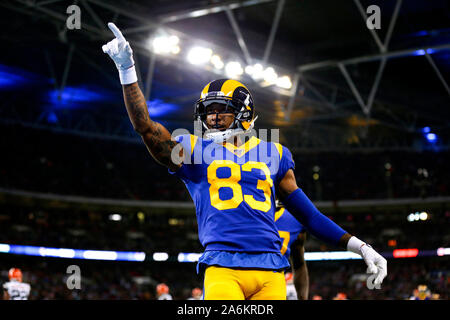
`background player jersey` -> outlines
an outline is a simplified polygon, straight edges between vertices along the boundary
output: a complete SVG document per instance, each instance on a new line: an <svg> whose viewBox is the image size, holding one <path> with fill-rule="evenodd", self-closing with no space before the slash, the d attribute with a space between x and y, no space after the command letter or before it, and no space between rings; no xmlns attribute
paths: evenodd
<svg viewBox="0 0 450 320"><path fill-rule="evenodd" d="M173 300L173 297L169 294L163 294L159 296L157 300Z"/></svg>
<svg viewBox="0 0 450 320"><path fill-rule="evenodd" d="M293 283L289 283L291 284L286 284L286 300L298 300L297 292Z"/></svg>
<svg viewBox="0 0 450 320"><path fill-rule="evenodd" d="M279 234L283 242L281 248L281 253L288 257L290 256L291 248L292 243L295 241L300 233L306 231L306 228L294 217L283 207L279 207L275 214L275 222L278 229Z"/></svg>
<svg viewBox="0 0 450 320"><path fill-rule="evenodd" d="M28 300L28 299L30 292L30 285L27 283L19 282L15 281L11 281L3 284L3 288L8 292L10 300Z"/></svg>
<svg viewBox="0 0 450 320"><path fill-rule="evenodd" d="M184 148L185 159L181 168L174 173L183 180L195 204L198 225L199 239L206 251L258 252L280 253L281 241L274 221L275 213L275 188L289 169L294 168L294 162L288 149L276 143L270 143L251 137L244 145L237 147L229 143L219 145L211 140L205 140L193 135L183 135L176 138Z"/></svg>

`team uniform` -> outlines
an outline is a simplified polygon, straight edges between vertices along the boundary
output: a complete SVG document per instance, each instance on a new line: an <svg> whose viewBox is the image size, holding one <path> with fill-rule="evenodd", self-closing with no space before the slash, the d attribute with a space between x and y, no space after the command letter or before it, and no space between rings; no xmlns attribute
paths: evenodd
<svg viewBox="0 0 450 320"><path fill-rule="evenodd" d="M283 207L281 207L276 211L275 218L275 222L278 229L279 234L283 241L282 246L281 253L288 257L290 256L291 248L294 241L298 238L299 234L306 231L306 228L290 213Z"/></svg>
<svg viewBox="0 0 450 320"><path fill-rule="evenodd" d="M191 292L191 297L188 298L188 300L203 300L203 293L201 289L199 288L194 288Z"/></svg>
<svg viewBox="0 0 450 320"><path fill-rule="evenodd" d="M173 298L170 294L169 292L169 288L165 283L161 283L157 285L156 290L157 296L157 300L173 300Z"/></svg>
<svg viewBox="0 0 450 320"><path fill-rule="evenodd" d="M159 296L158 299L159 300L173 300L173 297L169 294L163 294Z"/></svg>
<svg viewBox="0 0 450 320"><path fill-rule="evenodd" d="M207 165L183 163L176 173L185 183L195 203L198 221L200 239L206 250L199 262L199 266L209 266L214 265L234 268L231 277L242 278L237 268L259 268L265 270L282 270L290 265L288 260L278 252L280 241L274 222L274 191L283 176L293 165L292 157L287 149L278 145L278 152L270 152L271 159L247 159L247 148L232 146L227 148L230 153L246 160L242 163L227 158ZM231 79L218 79L209 83L203 88L200 98L194 106L194 118L196 123L200 123L205 140L188 135L177 139L185 146L184 159L191 159L198 145L219 144L209 150L213 152L225 147L222 143L242 134L248 134L252 129L257 118L250 91L241 83ZM348 233L320 212L297 185L287 180L288 186L298 187L282 200L286 208L307 227L309 232L321 240L336 245L347 238ZM111 22L107 25L116 37L101 47L103 52L109 55L115 64L118 71L121 85L136 85L138 80L131 46L117 26ZM354 236L350 236L346 245L348 250L360 255L368 265L370 273L377 273L375 284L381 283L387 274L387 261L370 246ZM171 163L167 164L167 151L177 147L165 141L155 146L145 142L149 149L161 149L164 153L156 152L155 159L159 157L168 167L173 168L179 164L172 156ZM266 283L262 282L263 286L256 290L262 294L258 298L277 298L285 294L284 276L282 277L283 293L272 296L265 294ZM205 299L211 298L206 279L212 279L207 273L213 268L208 267L205 274ZM237 289L234 285L232 297L241 300L244 289ZM267 147L267 143L253 139L257 146L248 149ZM279 170L268 169L267 164L280 163ZM256 298L250 291L243 294L245 298ZM150 118L143 122L147 129L151 127ZM278 276L269 277L275 282L280 281ZM129 114L132 121L138 116ZM125 101L129 100L125 94ZM231 112L233 116L229 122Z"/></svg>
<svg viewBox="0 0 450 320"><path fill-rule="evenodd" d="M278 229L278 232L282 241L281 253L289 258L293 242L298 238L299 234L306 231L306 228L294 217L283 207L277 209L275 216L275 222ZM292 279L292 273L290 278L286 280L286 294L287 300L298 300L297 293L294 285Z"/></svg>
<svg viewBox="0 0 450 320"><path fill-rule="evenodd" d="M183 135L175 138L183 146L185 155L191 157L175 173L185 184L195 204L198 226L199 239L206 251L200 258L197 267L198 272L205 270L205 299L211 298L208 294L211 289L208 285L208 279L215 279L215 284L220 277L222 282L229 282L229 296L221 299L269 299L280 294L285 295L285 288L283 270L289 267L289 261L280 251L282 244L275 222L275 187L285 175L288 170L294 168L294 162L288 149L278 143L269 143L253 137L240 147L227 143L219 144L209 139L203 139L193 135ZM260 286L264 286L268 281L267 276L283 283L278 290L274 289L271 294L267 288L265 294L253 296ZM279 271L265 275L267 270ZM221 267L240 269L225 269Z"/></svg>
<svg viewBox="0 0 450 320"><path fill-rule="evenodd" d="M8 292L9 298L11 300L28 300L29 295L31 289L30 284L16 281L10 281L3 284L3 289Z"/></svg>
<svg viewBox="0 0 450 320"><path fill-rule="evenodd" d="M298 297L297 292L295 286L293 282L293 274L291 273L286 273L286 300L298 300Z"/></svg>

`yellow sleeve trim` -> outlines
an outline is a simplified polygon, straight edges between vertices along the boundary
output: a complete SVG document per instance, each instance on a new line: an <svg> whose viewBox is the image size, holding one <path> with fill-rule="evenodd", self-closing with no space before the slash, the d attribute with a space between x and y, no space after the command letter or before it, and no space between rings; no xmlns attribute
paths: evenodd
<svg viewBox="0 0 450 320"><path fill-rule="evenodd" d="M277 221L283 214L285 212L285 208L283 207L281 208L275 212L275 221Z"/></svg>
<svg viewBox="0 0 450 320"><path fill-rule="evenodd" d="M198 136L194 135L193 136L191 133L190 138L191 154L191 156L194 150L195 145L198 139Z"/></svg>
<svg viewBox="0 0 450 320"><path fill-rule="evenodd" d="M283 150L282 148L282 145L278 143L274 143L279 153L280 159L281 162Z"/></svg>

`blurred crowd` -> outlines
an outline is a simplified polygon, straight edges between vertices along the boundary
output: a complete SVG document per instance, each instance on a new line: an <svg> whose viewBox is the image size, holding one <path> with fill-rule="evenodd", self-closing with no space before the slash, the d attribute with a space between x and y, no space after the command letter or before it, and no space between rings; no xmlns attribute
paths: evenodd
<svg viewBox="0 0 450 320"><path fill-rule="evenodd" d="M174 300L183 300L192 299L202 287L202 277L195 272L195 263L166 263L99 262L76 260L11 257L2 260L0 266L2 283L7 281L7 273L11 265L22 267L24 276L23 281L31 285L30 300L157 300L162 293L167 294ZM368 289L366 283L365 264L361 261L307 262L310 281L309 299L340 300L393 299L397 300L422 299L449 299L450 280L449 257L417 258L388 260L389 272L381 289ZM80 266L81 285L80 289L68 289L67 280L70 274L65 271L70 264ZM160 288L160 283L164 287L165 291Z"/></svg>
<svg viewBox="0 0 450 320"><path fill-rule="evenodd" d="M5 227L0 234L0 243L87 249L157 252L161 251L176 255L180 252L203 252L199 239L195 213L176 214L172 212L168 214L153 214L140 212L119 214L111 209L98 210L82 208L46 208L16 204L7 204L0 207L0 220ZM374 246L379 251L391 251L397 248L418 248L422 250L434 250L440 247L450 247L450 237L448 233L448 227L450 220L450 208L443 207L432 211L426 221L408 221L405 209L389 212L375 212L369 209L361 212L349 214L337 214L331 217L348 232L357 235ZM323 251L340 249L328 245L309 235L305 249L312 251Z"/></svg>
<svg viewBox="0 0 450 320"><path fill-rule="evenodd" d="M114 140L97 139L14 126L0 126L0 149L9 151L3 153L0 159L0 187L33 191L121 199L167 200L192 201L183 183L152 159L143 143L130 143ZM313 153L299 153L293 155L296 163L296 174L298 182L312 200L373 199L446 196L450 195L450 152L414 152L396 151L398 152L346 153L329 152Z"/></svg>
<svg viewBox="0 0 450 320"><path fill-rule="evenodd" d="M415 289L420 285L426 285L429 292L428 298L431 299L433 293L435 298L446 300L449 299L450 280L449 257L437 258L409 258L388 260L388 275L382 285L382 289L368 289L366 284L367 276L364 272L364 267L363 263L342 261L326 262L308 262L308 270L310 274L310 299L316 294L324 299L332 299L337 298L338 293L344 293L347 299L357 299L361 300L376 299L386 299L405 300L412 299L415 293Z"/></svg>

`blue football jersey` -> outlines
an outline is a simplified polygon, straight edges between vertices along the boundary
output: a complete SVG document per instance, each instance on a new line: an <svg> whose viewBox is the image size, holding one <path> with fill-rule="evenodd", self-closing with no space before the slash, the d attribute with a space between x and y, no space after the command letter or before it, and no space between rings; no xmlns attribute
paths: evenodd
<svg viewBox="0 0 450 320"><path fill-rule="evenodd" d="M185 184L195 204L198 226L199 239L205 251L225 251L247 253L279 253L282 243L275 222L275 188L289 169L294 169L294 163L290 151L285 147L277 143L267 142L252 136L243 146L237 147L229 143L220 144L192 135L183 135L175 138L184 148L185 159L181 167L175 173Z"/></svg>
<svg viewBox="0 0 450 320"><path fill-rule="evenodd" d="M275 216L275 222L278 229L279 234L282 240L281 253L287 257L291 256L290 255L292 243L296 240L299 234L306 231L306 228L288 211L283 207L281 207L276 211Z"/></svg>

